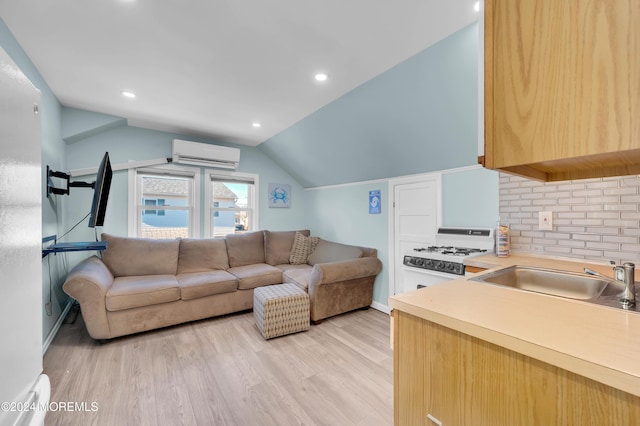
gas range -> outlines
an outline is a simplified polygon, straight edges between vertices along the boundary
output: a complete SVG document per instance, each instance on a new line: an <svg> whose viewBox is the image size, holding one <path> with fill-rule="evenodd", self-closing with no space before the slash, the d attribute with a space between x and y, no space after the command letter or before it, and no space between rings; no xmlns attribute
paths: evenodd
<svg viewBox="0 0 640 426"><path fill-rule="evenodd" d="M439 228L436 237L436 245L421 245L405 253L403 263L406 266L423 270L455 275L465 275L464 259L482 255L493 252L494 246L494 230L489 228Z"/></svg>

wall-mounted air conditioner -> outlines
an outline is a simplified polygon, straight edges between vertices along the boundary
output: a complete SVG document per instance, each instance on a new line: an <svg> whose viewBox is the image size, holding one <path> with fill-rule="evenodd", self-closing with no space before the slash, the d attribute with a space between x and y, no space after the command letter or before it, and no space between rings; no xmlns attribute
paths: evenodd
<svg viewBox="0 0 640 426"><path fill-rule="evenodd" d="M240 149L202 143L193 142L176 139L174 139L172 145L172 162L177 163L196 165L206 167L211 167L231 169L237 169L240 157Z"/></svg>

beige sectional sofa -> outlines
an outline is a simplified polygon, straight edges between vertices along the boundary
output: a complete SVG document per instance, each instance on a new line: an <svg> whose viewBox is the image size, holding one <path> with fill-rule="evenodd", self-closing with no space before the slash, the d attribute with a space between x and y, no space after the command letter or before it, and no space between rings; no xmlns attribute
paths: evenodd
<svg viewBox="0 0 640 426"><path fill-rule="evenodd" d="M88 333L95 339L106 339L219 315L251 309L253 304L253 288L286 282L295 284L309 293L310 299L311 320L316 323L325 318L352 310L367 307L371 304L375 277L382 270L376 249L346 245L309 237L309 231L282 231L274 232L265 230L213 239L189 239L159 240L119 237L102 233L102 240L109 243L101 258L94 256L85 259L70 271L63 286L64 291L79 302Z"/></svg>

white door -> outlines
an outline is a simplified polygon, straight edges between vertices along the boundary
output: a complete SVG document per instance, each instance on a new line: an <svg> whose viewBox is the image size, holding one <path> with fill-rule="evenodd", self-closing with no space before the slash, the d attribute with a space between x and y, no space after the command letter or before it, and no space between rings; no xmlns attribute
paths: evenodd
<svg viewBox="0 0 640 426"><path fill-rule="evenodd" d="M434 174L414 179L391 182L393 197L393 234L391 240L393 244L393 273L390 285L390 294L396 294L416 289L414 288L406 288L404 281L401 267L404 253L416 247L435 244L435 237L439 223L441 199L440 191L441 183L441 174Z"/></svg>

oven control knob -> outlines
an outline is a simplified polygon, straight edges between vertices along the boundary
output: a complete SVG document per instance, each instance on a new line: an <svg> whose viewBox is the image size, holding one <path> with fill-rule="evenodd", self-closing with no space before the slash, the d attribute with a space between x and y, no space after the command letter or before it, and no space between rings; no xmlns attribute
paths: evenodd
<svg viewBox="0 0 640 426"><path fill-rule="evenodd" d="M454 269L454 265L452 263L448 263L450 264L447 264L447 268L448 270L452 270Z"/></svg>
<svg viewBox="0 0 640 426"><path fill-rule="evenodd" d="M444 269L444 263L445 262L441 261L437 264L437 268L441 270Z"/></svg>
<svg viewBox="0 0 640 426"><path fill-rule="evenodd" d="M417 266L422 266L424 263L424 259L420 258L416 258L415 262Z"/></svg>

